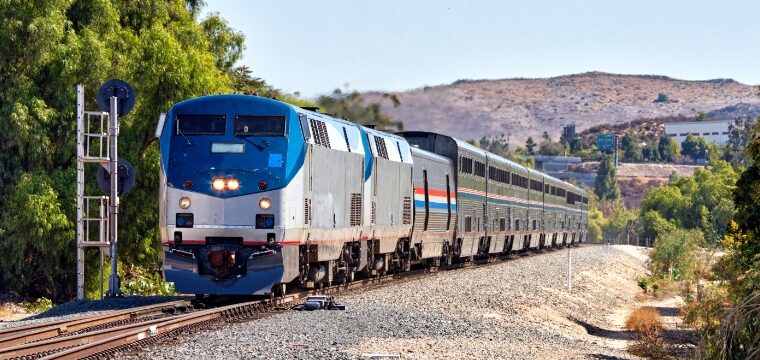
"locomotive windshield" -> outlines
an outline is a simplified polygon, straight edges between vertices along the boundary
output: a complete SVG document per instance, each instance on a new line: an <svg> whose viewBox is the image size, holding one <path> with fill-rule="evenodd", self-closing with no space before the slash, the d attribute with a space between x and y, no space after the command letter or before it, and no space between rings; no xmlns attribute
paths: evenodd
<svg viewBox="0 0 760 360"><path fill-rule="evenodd" d="M226 117L223 115L213 115L186 114L182 115L177 115L176 124L176 135L224 135L226 127Z"/></svg>
<svg viewBox="0 0 760 360"><path fill-rule="evenodd" d="M284 116L236 116L234 128L235 132L235 136L285 136L286 124Z"/></svg>

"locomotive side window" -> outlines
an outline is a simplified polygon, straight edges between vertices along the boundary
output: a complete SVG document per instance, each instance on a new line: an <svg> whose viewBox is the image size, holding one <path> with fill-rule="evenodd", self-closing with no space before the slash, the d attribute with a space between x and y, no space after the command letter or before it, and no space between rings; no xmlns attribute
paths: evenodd
<svg viewBox="0 0 760 360"><path fill-rule="evenodd" d="M183 114L176 117L176 135L224 135L226 130L226 115L211 115L189 114Z"/></svg>
<svg viewBox="0 0 760 360"><path fill-rule="evenodd" d="M235 136L285 136L286 123L284 116L236 116L235 121L234 130Z"/></svg>
<svg viewBox="0 0 760 360"><path fill-rule="evenodd" d="M305 141L309 141L311 138L311 133L308 122L307 116L303 114L299 114L299 119L302 131L303 136Z"/></svg>

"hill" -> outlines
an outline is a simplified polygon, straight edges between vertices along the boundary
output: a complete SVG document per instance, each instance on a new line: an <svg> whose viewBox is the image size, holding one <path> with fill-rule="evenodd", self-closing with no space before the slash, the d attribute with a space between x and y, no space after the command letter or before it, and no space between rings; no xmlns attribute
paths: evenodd
<svg viewBox="0 0 760 360"><path fill-rule="evenodd" d="M528 136L539 137L545 130L557 140L564 124L575 123L578 131L604 124L618 125L641 119L693 117L704 111L710 118L725 118L760 113L760 98L753 87L730 79L719 79L700 81L690 81L651 75L623 75L595 72L536 79L519 78L495 80L460 80L448 85L431 86L395 93L401 104L397 108L380 92L369 92L364 94L366 101L380 103L383 111L404 122L406 130L431 129L465 139L511 133L512 144L523 144ZM656 102L659 93L668 94L668 102Z"/></svg>

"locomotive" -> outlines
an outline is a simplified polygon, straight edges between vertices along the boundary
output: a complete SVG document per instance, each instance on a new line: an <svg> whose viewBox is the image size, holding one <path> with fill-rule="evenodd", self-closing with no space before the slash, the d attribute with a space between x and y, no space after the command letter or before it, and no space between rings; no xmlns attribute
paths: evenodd
<svg viewBox="0 0 760 360"><path fill-rule="evenodd" d="M356 276L369 277L397 271L409 271L412 266L437 266L488 257L507 256L517 252L581 244L586 234L588 198L584 190L471 145L453 137L432 132L414 131L392 134L339 119L310 108L301 108L269 98L247 95L215 95L191 99L175 104L161 120L156 133L160 138L160 237L163 245L163 274L179 293L225 295L274 295L286 293L288 287L313 288L353 281Z"/></svg>

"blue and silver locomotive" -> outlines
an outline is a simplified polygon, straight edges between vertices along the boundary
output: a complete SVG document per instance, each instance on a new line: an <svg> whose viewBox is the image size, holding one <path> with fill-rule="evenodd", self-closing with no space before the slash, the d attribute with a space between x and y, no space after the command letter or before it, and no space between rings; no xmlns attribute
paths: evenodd
<svg viewBox="0 0 760 360"><path fill-rule="evenodd" d="M378 276L390 271L407 271L413 266L432 266L490 256L506 256L517 251L581 243L585 234L588 198L583 190L479 149L452 137L428 132L386 133L271 99L245 95L214 95L188 100L174 105L159 126L161 155L160 214L161 239L164 247L163 272L179 293L254 295L285 293L287 287L316 288L338 282L350 282L357 276Z"/></svg>

